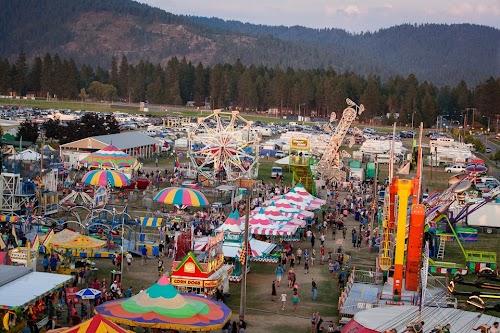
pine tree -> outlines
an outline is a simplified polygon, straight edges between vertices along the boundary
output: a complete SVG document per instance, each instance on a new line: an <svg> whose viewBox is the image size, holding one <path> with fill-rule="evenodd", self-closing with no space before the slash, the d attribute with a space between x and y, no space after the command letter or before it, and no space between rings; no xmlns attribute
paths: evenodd
<svg viewBox="0 0 500 333"><path fill-rule="evenodd" d="M35 57L33 64L29 72L28 77L28 91L34 92L35 93L39 93L41 89L41 78L43 66L42 65L42 59L39 57Z"/></svg>
<svg viewBox="0 0 500 333"><path fill-rule="evenodd" d="M116 87L117 89L119 85L119 80L118 67L117 60L115 56L113 56L112 59L111 63L110 78L110 83Z"/></svg>
<svg viewBox="0 0 500 333"><path fill-rule="evenodd" d="M130 93L129 86L129 67L128 62L126 56L123 55L120 64L118 78L118 95L122 98L129 100Z"/></svg>
<svg viewBox="0 0 500 333"><path fill-rule="evenodd" d="M204 104L206 96L207 87L208 85L206 72L202 64L198 63L195 70L194 77L194 88L193 86L194 94L194 100L197 105L199 105Z"/></svg>
<svg viewBox="0 0 500 333"><path fill-rule="evenodd" d="M6 59L0 59L0 94L7 95L10 89L11 89L10 70L10 65L8 60Z"/></svg>
<svg viewBox="0 0 500 333"><path fill-rule="evenodd" d="M54 76L52 56L48 53L44 56L42 63L42 71L40 81L41 87L41 91L43 95L48 95L46 94L53 95L54 93L53 89L54 87Z"/></svg>
<svg viewBox="0 0 500 333"><path fill-rule="evenodd" d="M13 88L17 93L19 95L24 96L27 91L27 85L28 67L25 53L21 52L18 57L14 65L15 69L13 77L13 83L12 81Z"/></svg>

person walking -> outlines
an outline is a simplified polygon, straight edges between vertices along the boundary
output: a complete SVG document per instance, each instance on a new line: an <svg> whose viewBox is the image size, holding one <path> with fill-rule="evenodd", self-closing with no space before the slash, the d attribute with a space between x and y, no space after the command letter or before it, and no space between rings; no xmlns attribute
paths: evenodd
<svg viewBox="0 0 500 333"><path fill-rule="evenodd" d="M352 239L352 246L355 248L357 244L357 233L356 229L353 228L351 233Z"/></svg>
<svg viewBox="0 0 500 333"><path fill-rule="evenodd" d="M44 272L48 272L49 268L49 259L47 254L45 254L42 261L42 265L44 270Z"/></svg>
<svg viewBox="0 0 500 333"><path fill-rule="evenodd" d="M129 252L127 252L125 256L126 261L127 265L127 271L129 271L132 263L133 258L131 253Z"/></svg>
<svg viewBox="0 0 500 333"><path fill-rule="evenodd" d="M163 261L159 256L158 259L158 275L160 278L163 273L164 269L163 265L164 265Z"/></svg>
<svg viewBox="0 0 500 333"><path fill-rule="evenodd" d="M296 254L297 264L300 265L301 263L302 256L303 252L301 248L299 246L296 252Z"/></svg>
<svg viewBox="0 0 500 333"><path fill-rule="evenodd" d="M275 271L275 273L277 285L279 288L282 278L282 277L284 273L284 269L281 263L279 263Z"/></svg>
<svg viewBox="0 0 500 333"><path fill-rule="evenodd" d="M313 232L310 239L311 245L311 247L314 248L315 242L315 235Z"/></svg>
<svg viewBox="0 0 500 333"><path fill-rule="evenodd" d="M282 305L281 310L284 311L286 306L287 296L287 295L284 291L281 295L281 301Z"/></svg>
<svg viewBox="0 0 500 333"><path fill-rule="evenodd" d="M300 301L299 295L298 294L298 290L294 291L291 299L293 306L293 311L295 312Z"/></svg>
<svg viewBox="0 0 500 333"><path fill-rule="evenodd" d="M143 265L145 265L147 261L147 250L146 246L143 245L141 248L142 262Z"/></svg>
<svg viewBox="0 0 500 333"><path fill-rule="evenodd" d="M305 272L303 273L308 274L309 272L309 259L305 259L304 262L304 270Z"/></svg>
<svg viewBox="0 0 500 333"><path fill-rule="evenodd" d="M311 288L312 301L316 301L318 293L317 283L316 283L314 279L312 279L312 290Z"/></svg>
<svg viewBox="0 0 500 333"><path fill-rule="evenodd" d="M276 286L276 284L274 280L272 282L272 292L271 297L272 295L272 301L274 302L277 295Z"/></svg>

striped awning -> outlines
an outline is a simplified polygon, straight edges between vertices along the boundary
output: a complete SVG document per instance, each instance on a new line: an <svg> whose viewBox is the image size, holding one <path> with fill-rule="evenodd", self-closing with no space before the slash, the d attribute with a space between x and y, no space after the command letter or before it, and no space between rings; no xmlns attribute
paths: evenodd
<svg viewBox="0 0 500 333"><path fill-rule="evenodd" d="M15 223L19 221L19 216L14 215L10 215L0 214L0 222L8 222Z"/></svg>
<svg viewBox="0 0 500 333"><path fill-rule="evenodd" d="M280 236L290 236L295 234L297 230L297 226L287 226L287 227L277 229L277 228L254 227L250 227L250 230L251 234L258 235Z"/></svg>
<svg viewBox="0 0 500 333"><path fill-rule="evenodd" d="M140 220L141 225L145 227L158 227L162 226L163 222L163 218L153 217L141 217Z"/></svg>

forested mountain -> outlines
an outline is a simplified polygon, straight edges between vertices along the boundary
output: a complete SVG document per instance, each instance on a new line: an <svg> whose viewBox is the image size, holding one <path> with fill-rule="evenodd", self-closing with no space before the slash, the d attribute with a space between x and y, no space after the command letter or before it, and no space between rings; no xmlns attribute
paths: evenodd
<svg viewBox="0 0 500 333"><path fill-rule="evenodd" d="M402 75L415 74L419 80L428 80L438 85L458 83L462 79L471 84L475 84L491 76L500 76L500 30L488 27L468 24L450 25L403 25L381 30L373 33L351 34L339 29L312 29L301 27L291 27L256 25L218 19L175 15L156 8L128 0L0 0L0 55L14 60L22 49L29 59L50 52L73 58L78 64L86 63L109 68L112 55L120 58L124 54L131 63L147 60L164 65L174 56L203 64L235 63L238 58L244 64L289 67L298 69L325 68L331 67L338 72L350 71L363 75L376 74L384 80L398 74Z"/></svg>

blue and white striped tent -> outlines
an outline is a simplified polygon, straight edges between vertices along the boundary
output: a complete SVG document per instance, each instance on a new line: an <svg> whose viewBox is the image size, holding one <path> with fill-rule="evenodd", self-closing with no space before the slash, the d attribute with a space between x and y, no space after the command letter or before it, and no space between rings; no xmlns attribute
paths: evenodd
<svg viewBox="0 0 500 333"><path fill-rule="evenodd" d="M146 227L158 227L162 226L163 222L163 218L153 217L141 217L140 220L141 226Z"/></svg>
<svg viewBox="0 0 500 333"><path fill-rule="evenodd" d="M100 297L101 295L101 291L91 288L84 288L86 289L82 289L76 293L76 296L82 299L96 299Z"/></svg>

